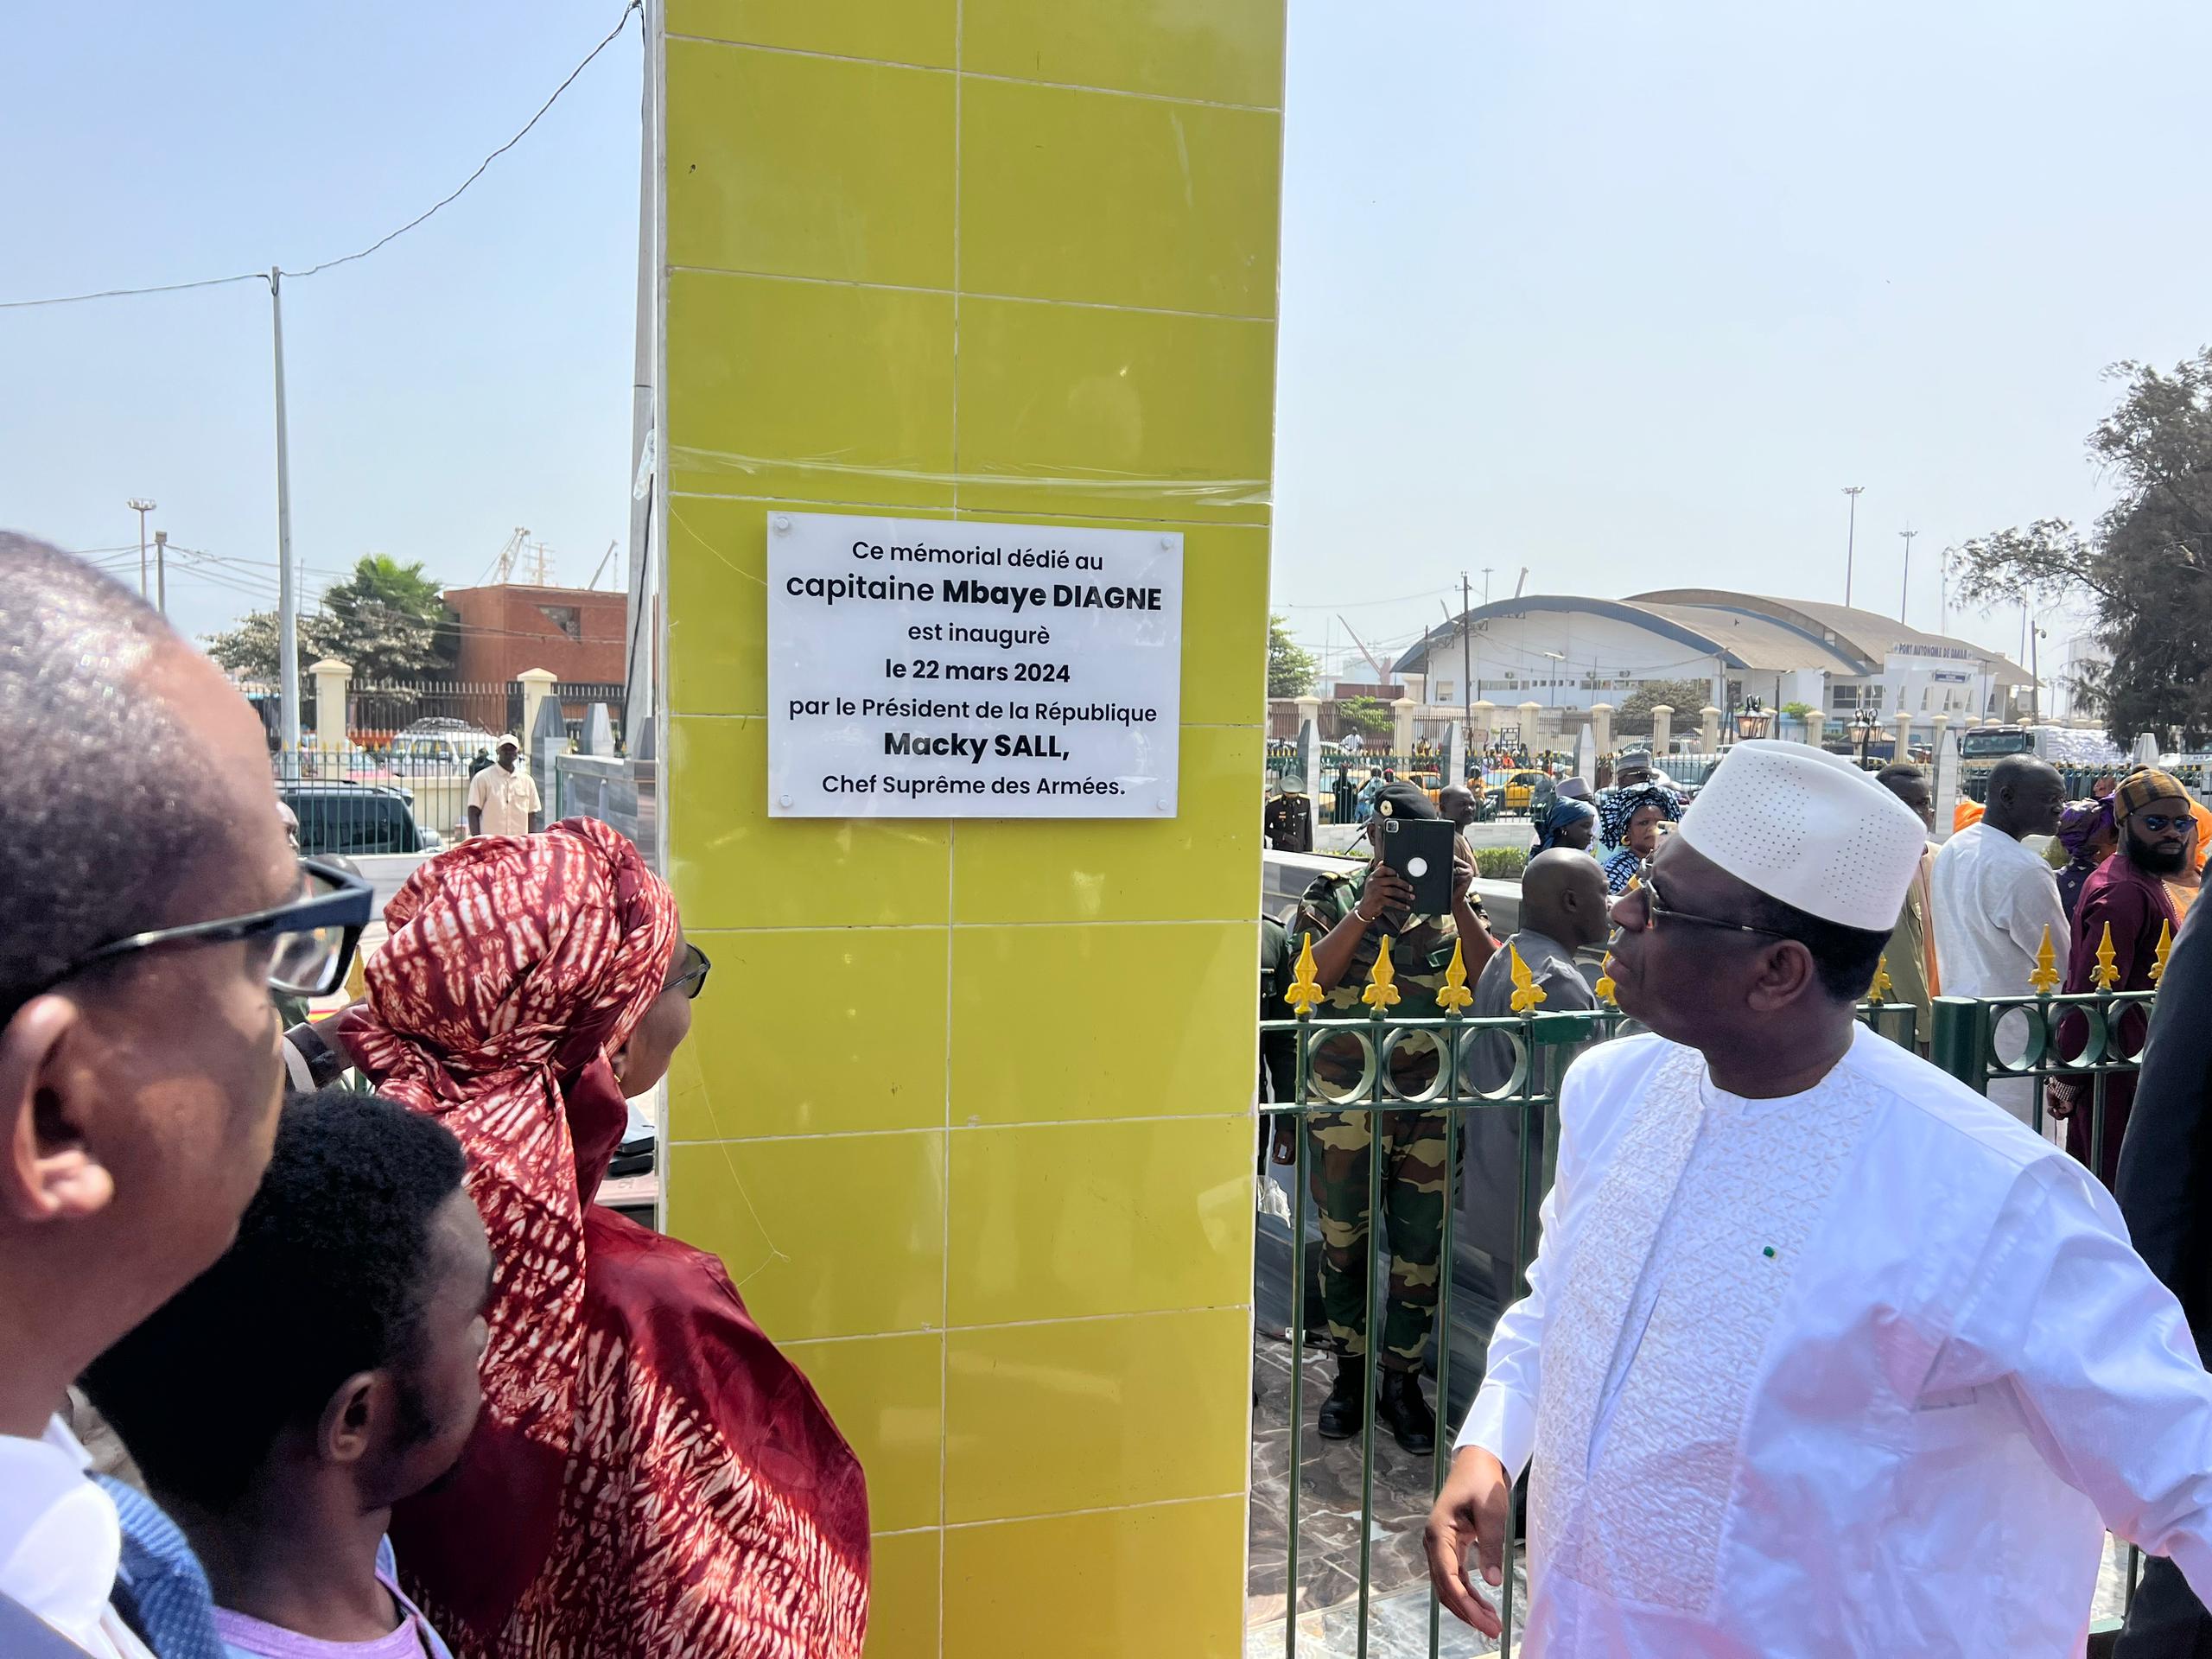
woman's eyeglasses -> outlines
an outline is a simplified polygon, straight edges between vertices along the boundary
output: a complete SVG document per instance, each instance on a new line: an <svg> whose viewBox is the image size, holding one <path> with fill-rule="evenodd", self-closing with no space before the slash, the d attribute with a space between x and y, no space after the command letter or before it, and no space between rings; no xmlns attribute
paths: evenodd
<svg viewBox="0 0 2212 1659"><path fill-rule="evenodd" d="M681 990L687 998L695 1001L703 989L711 969L711 961L699 947L687 940L683 969L664 985L664 992Z"/></svg>
<svg viewBox="0 0 2212 1659"><path fill-rule="evenodd" d="M372 915L374 890L366 880L336 867L302 859L300 894L287 904L252 913L137 933L105 944L76 959L30 993L35 996L94 968L148 950L245 941L265 944L270 952L267 982L271 990L314 998L335 992L343 983L360 934Z"/></svg>

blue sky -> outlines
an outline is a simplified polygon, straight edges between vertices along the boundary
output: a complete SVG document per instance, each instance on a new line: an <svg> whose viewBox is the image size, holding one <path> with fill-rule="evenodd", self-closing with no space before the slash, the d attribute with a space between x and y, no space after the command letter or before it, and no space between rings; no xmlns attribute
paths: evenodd
<svg viewBox="0 0 2212 1659"><path fill-rule="evenodd" d="M1494 567L1493 588L1615 593L1692 582L1840 599L1847 483L1860 483L1859 601L1896 609L1904 527L1918 527L1910 620L1935 625L1936 550L1982 529L2100 505L2082 438L2110 398L2099 370L2125 356L2171 362L2212 338L2202 273L2212 261L2201 166L2212 120L2183 70L2212 59L2212 10L2180 0L1792 7L1726 3L1510 7L1491 0L1292 1L1274 594L1313 643L1344 645L1338 609L1375 645L1427 626L1461 570ZM0 298L307 264L359 247L441 196L517 126L613 22L620 1L157 7L25 10L0 65L0 143L23 164L0 172ZM296 537L311 587L367 550L421 559L449 582L477 580L517 524L550 544L557 578L582 582L626 524L639 55L633 28L462 200L372 259L286 287ZM0 316L0 519L88 550L133 539L125 496L152 495L175 541L238 563L175 575L172 607L188 630L213 628L275 589L268 299L260 284ZM1953 629L2013 648L2018 619L1953 615Z"/></svg>

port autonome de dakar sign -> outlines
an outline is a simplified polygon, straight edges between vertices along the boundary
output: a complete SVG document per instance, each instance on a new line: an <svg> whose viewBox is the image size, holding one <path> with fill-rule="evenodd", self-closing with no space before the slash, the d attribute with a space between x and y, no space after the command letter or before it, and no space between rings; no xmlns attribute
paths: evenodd
<svg viewBox="0 0 2212 1659"><path fill-rule="evenodd" d="M1173 817L1177 807L1182 542L1179 533L772 512L768 518L768 807L778 817Z"/></svg>

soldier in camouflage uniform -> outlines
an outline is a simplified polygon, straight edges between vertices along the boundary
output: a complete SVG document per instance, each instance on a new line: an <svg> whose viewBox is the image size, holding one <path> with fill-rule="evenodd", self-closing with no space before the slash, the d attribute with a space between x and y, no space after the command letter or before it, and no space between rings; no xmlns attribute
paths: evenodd
<svg viewBox="0 0 2212 1659"><path fill-rule="evenodd" d="M1433 1017L1455 944L1465 940L1463 963L1471 984L1493 948L1485 918L1471 893L1474 859L1463 841L1457 849L1451 915L1410 914L1411 887L1378 859L1381 825L1391 817L1439 817L1425 790L1400 781L1382 791L1370 830L1370 861L1363 869L1317 878L1302 899L1292 932L1312 938L1318 982L1327 996L1313 1011L1314 1019L1363 1018L1371 1012L1361 999L1387 933L1401 1000L1390 1013L1402 1017ZM1418 1453L1434 1446L1434 1419L1418 1382L1436 1302L1446 1179L1446 1116L1443 1111L1408 1109L1382 1111L1383 1202L1393 1252L1382 1332L1377 1412L1403 1446ZM1360 1431L1371 1263L1369 1198L1374 1111L1318 1114L1311 1118L1310 1168L1323 1239L1321 1287L1325 1311L1341 1355L1336 1382L1320 1411L1319 1433L1326 1439L1348 1439ZM1366 1048L1351 1033L1323 1038L1310 1063L1309 1086L1322 1099L1365 1099ZM1400 1039L1390 1056L1390 1085L1400 1095L1421 1094L1440 1076L1440 1045L1426 1032Z"/></svg>

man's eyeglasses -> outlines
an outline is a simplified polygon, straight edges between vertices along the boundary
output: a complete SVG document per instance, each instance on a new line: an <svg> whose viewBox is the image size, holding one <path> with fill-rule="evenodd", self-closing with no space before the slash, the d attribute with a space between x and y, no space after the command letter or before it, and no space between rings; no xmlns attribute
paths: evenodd
<svg viewBox="0 0 2212 1659"><path fill-rule="evenodd" d="M1611 915L1615 924L1629 932L1645 932L1663 923L1697 925L1772 938L1788 938L1795 937L1784 931L1682 911L1667 906L1654 885L1651 863L1647 861L1639 868L1636 885L1615 901ZM1640 918L1624 918L1623 911L1632 900L1641 905Z"/></svg>
<svg viewBox="0 0 2212 1659"><path fill-rule="evenodd" d="M2145 833L2154 835L2162 833L2171 828L2185 828L2194 820L2187 814L2171 816L2160 814L2138 813L2131 816L2128 821L2131 825L2139 827Z"/></svg>
<svg viewBox="0 0 2212 1659"><path fill-rule="evenodd" d="M255 912L135 934L105 944L76 959L32 992L34 996L97 967L149 949L246 941L267 942L270 953L266 981L273 991L312 998L334 993L343 984L361 932L373 913L374 889L366 880L333 866L302 859L300 894L286 904Z"/></svg>
<svg viewBox="0 0 2212 1659"><path fill-rule="evenodd" d="M688 999L695 1001L702 991L711 969L711 961L699 947L687 940L687 952L682 970L664 985L664 992L681 989Z"/></svg>

